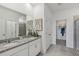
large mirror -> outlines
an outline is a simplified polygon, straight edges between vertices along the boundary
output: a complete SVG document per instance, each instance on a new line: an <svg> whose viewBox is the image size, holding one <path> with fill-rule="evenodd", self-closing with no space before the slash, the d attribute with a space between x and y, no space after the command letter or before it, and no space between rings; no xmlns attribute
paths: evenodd
<svg viewBox="0 0 79 59"><path fill-rule="evenodd" d="M19 20L19 36L26 36L26 18L25 17L21 17Z"/></svg>
<svg viewBox="0 0 79 59"><path fill-rule="evenodd" d="M16 38L20 36L25 36L26 34L26 15L19 12L17 12L13 10L6 8L2 6L0 6L0 40L4 40L9 39Z"/></svg>

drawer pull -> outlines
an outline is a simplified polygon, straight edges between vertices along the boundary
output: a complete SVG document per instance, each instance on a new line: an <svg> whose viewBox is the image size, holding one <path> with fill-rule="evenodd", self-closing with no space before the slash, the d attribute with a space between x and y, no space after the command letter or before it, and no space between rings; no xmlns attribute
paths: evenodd
<svg viewBox="0 0 79 59"><path fill-rule="evenodd" d="M37 45L35 45L35 48L37 48Z"/></svg>

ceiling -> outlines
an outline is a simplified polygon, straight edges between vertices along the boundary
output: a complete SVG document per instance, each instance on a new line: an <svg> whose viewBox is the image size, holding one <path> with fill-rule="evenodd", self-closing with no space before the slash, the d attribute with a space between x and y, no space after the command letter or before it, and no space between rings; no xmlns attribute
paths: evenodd
<svg viewBox="0 0 79 59"><path fill-rule="evenodd" d="M79 3L46 3L46 4L52 12L60 11L63 10L75 7L79 7Z"/></svg>
<svg viewBox="0 0 79 59"><path fill-rule="evenodd" d="M33 7L41 4L42 3L30 3Z"/></svg>

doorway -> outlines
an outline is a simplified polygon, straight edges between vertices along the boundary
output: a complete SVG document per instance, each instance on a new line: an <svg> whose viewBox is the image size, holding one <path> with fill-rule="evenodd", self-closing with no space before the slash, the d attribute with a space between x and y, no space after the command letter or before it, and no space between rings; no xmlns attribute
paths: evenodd
<svg viewBox="0 0 79 59"><path fill-rule="evenodd" d="M74 47L78 49L79 49L79 19L77 20L75 20L74 23L74 40L75 44Z"/></svg>
<svg viewBox="0 0 79 59"><path fill-rule="evenodd" d="M56 44L59 45L66 46L66 20L57 20L56 23Z"/></svg>

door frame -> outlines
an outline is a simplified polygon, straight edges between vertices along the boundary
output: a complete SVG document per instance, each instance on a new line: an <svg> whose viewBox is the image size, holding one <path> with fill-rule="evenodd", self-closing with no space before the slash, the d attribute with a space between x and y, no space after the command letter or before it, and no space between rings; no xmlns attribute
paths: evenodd
<svg viewBox="0 0 79 59"><path fill-rule="evenodd" d="M66 19L62 19L60 20L56 20L56 45L57 43L57 22L61 21L65 21L66 30L65 28L66 34L67 32L67 20ZM66 39L66 35L65 34L65 39ZM68 44L66 43L65 42L66 45L65 46ZM66 40L66 41L67 41L68 40Z"/></svg>
<svg viewBox="0 0 79 59"><path fill-rule="evenodd" d="M74 48L77 48L77 44L75 43L77 43L76 36L76 22L79 20L75 20L74 23Z"/></svg>
<svg viewBox="0 0 79 59"><path fill-rule="evenodd" d="M75 32L76 28L75 30L76 25L76 21L78 21L79 19L79 15L75 15L77 16L73 16L74 23L73 27L74 26L73 30L74 28L73 33L74 31L74 41L73 39L74 44L73 42L74 48L77 48L76 43L77 43L76 40L76 30Z"/></svg>

